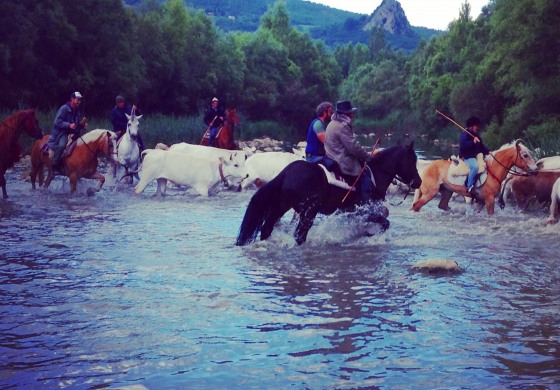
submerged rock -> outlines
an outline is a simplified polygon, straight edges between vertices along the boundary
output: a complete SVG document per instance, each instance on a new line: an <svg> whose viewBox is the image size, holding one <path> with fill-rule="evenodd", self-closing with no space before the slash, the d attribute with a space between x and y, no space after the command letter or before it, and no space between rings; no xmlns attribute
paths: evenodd
<svg viewBox="0 0 560 390"><path fill-rule="evenodd" d="M416 270L431 273L458 273L463 272L463 270L456 261L448 259L439 259L430 259L422 261L412 266L413 269Z"/></svg>

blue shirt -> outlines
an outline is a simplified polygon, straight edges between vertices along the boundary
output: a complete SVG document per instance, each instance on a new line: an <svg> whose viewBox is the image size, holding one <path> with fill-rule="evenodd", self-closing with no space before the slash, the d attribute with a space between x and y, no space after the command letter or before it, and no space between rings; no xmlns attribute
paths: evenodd
<svg viewBox="0 0 560 390"><path fill-rule="evenodd" d="M325 156L326 154L325 149L323 143L319 139L317 135L319 133L325 131L324 125L322 121L317 116L311 123L308 129L306 140L307 144L306 149L306 154L309 154L317 156Z"/></svg>

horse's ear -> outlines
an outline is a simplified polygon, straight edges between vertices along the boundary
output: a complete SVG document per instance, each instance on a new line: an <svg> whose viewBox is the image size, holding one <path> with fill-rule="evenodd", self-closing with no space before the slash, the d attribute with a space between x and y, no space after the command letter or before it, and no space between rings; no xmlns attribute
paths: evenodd
<svg viewBox="0 0 560 390"><path fill-rule="evenodd" d="M411 150L412 149L413 151L414 147L414 142L413 140L409 146Z"/></svg>
<svg viewBox="0 0 560 390"><path fill-rule="evenodd" d="M141 117L144 115L139 115L141 116L136 116L137 119L143 118Z"/></svg>
<svg viewBox="0 0 560 390"><path fill-rule="evenodd" d="M128 120L130 120L132 116L129 115L125 113L126 116Z"/></svg>

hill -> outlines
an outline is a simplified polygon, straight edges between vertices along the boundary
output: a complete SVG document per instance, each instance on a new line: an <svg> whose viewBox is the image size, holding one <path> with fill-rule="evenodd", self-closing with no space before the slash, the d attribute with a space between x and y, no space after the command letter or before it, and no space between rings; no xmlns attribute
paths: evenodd
<svg viewBox="0 0 560 390"><path fill-rule="evenodd" d="M421 27L411 27L399 2L395 0L384 0L370 16L337 9L319 4L301 0L284 0L290 16L290 21L293 26L303 31L307 31L314 39L322 40L331 48L351 42L368 44L371 28L384 28L386 41L396 50L401 50L408 52L415 50L421 39L440 34L440 31ZM249 2L245 0L185 0L186 6L195 9L201 9L208 15L213 17L217 27L225 32L242 31L253 32L259 28L261 18L277 0L256 0ZM142 0L124 0L127 5L138 6Z"/></svg>

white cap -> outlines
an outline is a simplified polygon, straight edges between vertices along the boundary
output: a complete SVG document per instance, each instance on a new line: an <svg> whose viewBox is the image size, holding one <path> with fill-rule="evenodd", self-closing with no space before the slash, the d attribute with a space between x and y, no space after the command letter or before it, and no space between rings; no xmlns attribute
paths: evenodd
<svg viewBox="0 0 560 390"><path fill-rule="evenodd" d="M218 98L214 97L212 100L212 102L216 101L217 103L219 101Z"/></svg>
<svg viewBox="0 0 560 390"><path fill-rule="evenodd" d="M72 93L71 98L81 98L79 99L83 98L83 97L80 92L76 91Z"/></svg>

